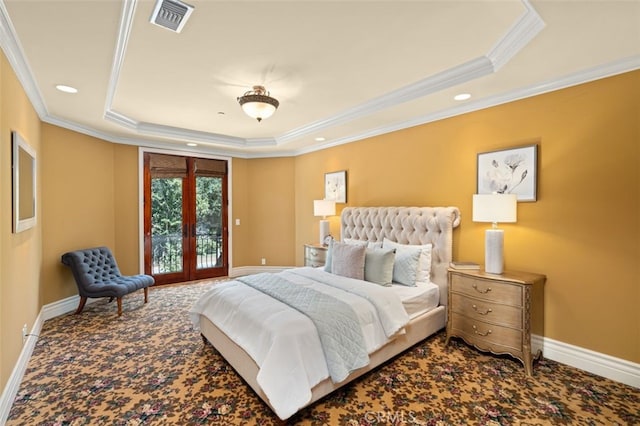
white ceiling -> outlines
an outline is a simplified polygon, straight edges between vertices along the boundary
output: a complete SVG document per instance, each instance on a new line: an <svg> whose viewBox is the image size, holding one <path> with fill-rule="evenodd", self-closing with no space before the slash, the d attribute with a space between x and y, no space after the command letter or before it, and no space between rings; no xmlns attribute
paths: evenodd
<svg viewBox="0 0 640 426"><path fill-rule="evenodd" d="M640 1L525 1L519 0L415 1L248 1L190 0L195 9L182 32L178 34L149 23L154 0L0 0L0 43L42 120L114 142L246 157L294 155L320 149L640 68ZM235 99L256 84L264 85L281 104L274 116L259 123L244 114ZM55 84L66 84L80 89L74 96L56 91ZM470 92L472 98L463 102L452 100L455 93ZM186 147L186 142L197 142L196 148Z"/></svg>

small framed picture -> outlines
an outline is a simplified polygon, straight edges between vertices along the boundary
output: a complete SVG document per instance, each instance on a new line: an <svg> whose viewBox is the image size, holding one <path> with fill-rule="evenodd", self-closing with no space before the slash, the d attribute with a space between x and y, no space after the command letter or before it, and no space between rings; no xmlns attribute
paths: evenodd
<svg viewBox="0 0 640 426"><path fill-rule="evenodd" d="M477 159L477 194L489 194L493 193L516 194L518 201L537 201L537 144L487 152L479 153Z"/></svg>
<svg viewBox="0 0 640 426"><path fill-rule="evenodd" d="M346 170L328 173L325 173L325 199L334 201L337 203L347 203L347 183Z"/></svg>

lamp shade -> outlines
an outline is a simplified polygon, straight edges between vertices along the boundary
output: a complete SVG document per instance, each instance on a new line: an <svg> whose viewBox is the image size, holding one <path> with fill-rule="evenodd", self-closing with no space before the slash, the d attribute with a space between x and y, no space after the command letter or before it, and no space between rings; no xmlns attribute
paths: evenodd
<svg viewBox="0 0 640 426"><path fill-rule="evenodd" d="M472 219L474 222L507 223L512 223L517 221L517 194L473 194L473 215Z"/></svg>
<svg viewBox="0 0 640 426"><path fill-rule="evenodd" d="M335 215L335 201L331 200L314 200L314 216L323 216L323 217Z"/></svg>

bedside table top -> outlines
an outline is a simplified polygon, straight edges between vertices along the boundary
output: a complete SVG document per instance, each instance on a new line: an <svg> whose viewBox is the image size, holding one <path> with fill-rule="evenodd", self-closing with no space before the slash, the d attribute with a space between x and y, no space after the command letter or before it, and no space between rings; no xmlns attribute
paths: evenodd
<svg viewBox="0 0 640 426"><path fill-rule="evenodd" d="M309 244L305 244L305 247L320 249L328 249L328 246L323 245L318 243L307 243Z"/></svg>
<svg viewBox="0 0 640 426"><path fill-rule="evenodd" d="M498 281L512 282L520 284L531 285L540 281L544 282L546 280L546 276L541 274L519 271L506 271L502 274L494 274L488 273L482 270L465 270L452 268L448 268L449 272L473 277L493 280Z"/></svg>

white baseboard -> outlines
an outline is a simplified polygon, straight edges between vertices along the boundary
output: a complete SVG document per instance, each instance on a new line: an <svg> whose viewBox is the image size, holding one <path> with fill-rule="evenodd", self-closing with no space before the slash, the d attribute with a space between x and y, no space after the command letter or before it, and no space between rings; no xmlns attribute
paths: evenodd
<svg viewBox="0 0 640 426"><path fill-rule="evenodd" d="M619 382L632 386L636 388L640 388L640 364L632 362L565 343L548 338L543 338L543 357L555 361Z"/></svg>
<svg viewBox="0 0 640 426"><path fill-rule="evenodd" d="M9 415L11 407L17 394L29 361L36 344L42 328L44 321L57 317L76 310L79 303L80 297L77 295L43 306L35 321L33 326L26 339L19 357L0 397L0 425L4 425ZM101 299L88 299L87 304L94 303Z"/></svg>
<svg viewBox="0 0 640 426"><path fill-rule="evenodd" d="M532 335L532 347L534 354L538 349L542 350L543 357L567 365L619 382L635 387L640 389L640 364L618 358L540 336ZM43 306L25 343L17 362L0 398L0 426L6 422L13 402L17 394L28 363L36 343L44 321L67 313L76 309L79 301L79 296L74 296ZM263 272L275 272L291 268L289 267L261 266L254 267L242 267L234 268L229 271L229 276L234 277ZM100 299L89 299L87 303L95 302Z"/></svg>
<svg viewBox="0 0 640 426"><path fill-rule="evenodd" d="M41 313L37 318L23 345L22 350L11 374L0 397L0 425L4 425L8 417L14 400L19 390L21 382L27 367L30 358L34 349L44 321Z"/></svg>

